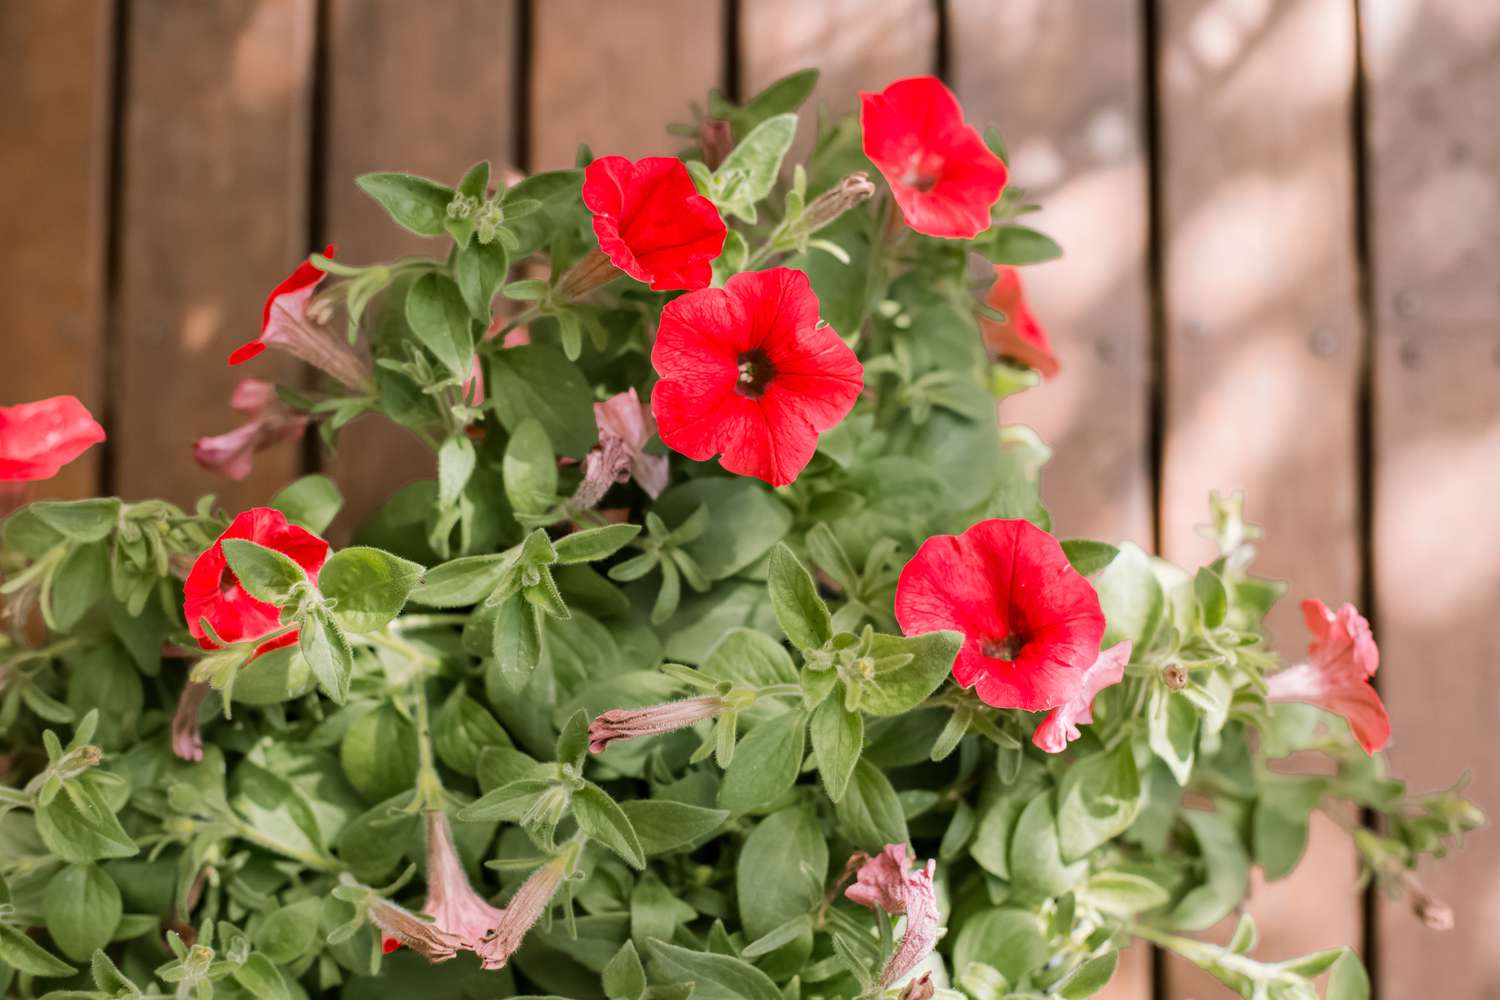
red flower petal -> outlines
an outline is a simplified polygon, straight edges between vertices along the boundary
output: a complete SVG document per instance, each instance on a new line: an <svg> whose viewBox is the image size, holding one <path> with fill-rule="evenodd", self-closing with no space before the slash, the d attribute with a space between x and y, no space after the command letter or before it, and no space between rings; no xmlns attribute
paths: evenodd
<svg viewBox="0 0 1500 1000"><path fill-rule="evenodd" d="M652 395L651 404L661 438L668 447L700 462L720 453L722 466L733 473L754 476L778 487L792 482L814 455L818 434L838 424L853 406L863 386L863 369L853 351L828 327L818 328L818 301L805 274L787 267L732 276L722 289L704 289L679 297L664 308L651 360L661 378Z"/></svg>
<svg viewBox="0 0 1500 1000"><path fill-rule="evenodd" d="M1336 614L1319 600L1305 600L1301 606L1311 636L1307 662L1290 666L1266 678L1269 699L1273 701L1297 701L1313 704L1344 717L1357 741L1371 755L1387 744L1391 729L1388 713L1369 679L1378 670L1379 654L1368 623L1352 604L1344 603Z"/></svg>
<svg viewBox="0 0 1500 1000"><path fill-rule="evenodd" d="M309 260L303 260L290 275L272 289L263 306L261 333L257 338L242 345L230 354L227 364L234 366L253 359L266 349L261 339L270 323L275 300L284 294L293 293L317 284L325 274ZM331 259L335 256L336 248L334 244L328 244L323 251L323 256Z"/></svg>
<svg viewBox="0 0 1500 1000"><path fill-rule="evenodd" d="M879 93L861 92L861 118L864 151L884 176L909 227L934 237L970 239L989 227L991 207L999 200L1007 179L1006 165L988 148L978 130L964 122L962 109L953 93L935 77L917 77L895 81Z"/></svg>
<svg viewBox="0 0 1500 1000"><path fill-rule="evenodd" d="M721 253L728 229L711 201L699 194L682 161L672 157L649 157L633 162L622 156L606 156L593 161L585 170L582 198L593 214L593 227L601 248L615 266L655 290L698 289L708 286L712 277L711 261Z"/></svg>
<svg viewBox="0 0 1500 1000"><path fill-rule="evenodd" d="M1056 538L1023 520L990 519L974 525L962 534L930 537L901 572L896 593L895 615L907 636L953 628L967 637L952 670L961 686L975 688L981 700L995 707L1036 711L1060 706L1076 692L1083 671L1095 662L1106 624L1095 589L1071 567Z"/></svg>
<svg viewBox="0 0 1500 1000"><path fill-rule="evenodd" d="M314 583L330 550L327 542L300 527L289 524L282 512L271 508L253 508L238 515L214 543L197 558L184 584L184 611L190 632L205 650L218 648L201 627L200 619L207 619L216 634L228 643L251 640L280 628L277 607L251 597L242 589L227 562L221 543L226 538L245 539L285 554L305 570ZM256 656L298 642L296 630L258 645Z"/></svg>
<svg viewBox="0 0 1500 1000"><path fill-rule="evenodd" d="M1060 370L1060 363L1052 350L1048 336L1030 309L1026 300L1018 269L1007 265L995 265L996 279L985 299L985 304L1005 314L1007 322L1001 323L981 315L980 324L985 345L992 356L1013 359L1035 370L1045 379L1053 378Z"/></svg>
<svg viewBox="0 0 1500 1000"><path fill-rule="evenodd" d="M0 408L0 481L36 481L49 479L93 445L105 440L105 432L79 400L70 394Z"/></svg>

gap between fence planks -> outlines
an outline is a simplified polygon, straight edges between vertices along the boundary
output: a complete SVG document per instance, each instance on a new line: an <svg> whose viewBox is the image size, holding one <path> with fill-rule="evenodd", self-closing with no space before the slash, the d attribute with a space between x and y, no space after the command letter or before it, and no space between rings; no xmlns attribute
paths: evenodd
<svg viewBox="0 0 1500 1000"><path fill-rule="evenodd" d="M338 242L340 257L355 263L388 260L404 254L441 255L446 241L421 238L398 227L376 203L355 186L355 177L368 172L392 170L413 173L454 185L472 163L489 158L493 177L516 165L517 5L513 0L452 0L420 6L405 0L330 0L327 10L324 164L319 183L323 200L320 241ZM356 420L340 434L337 453L325 460L325 468L339 484L346 503L332 531L345 538L361 520L407 483L435 477L435 455L417 436L377 413Z"/></svg>
<svg viewBox="0 0 1500 1000"><path fill-rule="evenodd" d="M1255 570L1291 581L1295 587L1270 615L1276 648L1285 657L1300 657L1307 642L1296 604L1306 596L1333 604L1360 598L1361 577L1357 399L1364 340L1358 297L1352 119L1356 35L1353 8L1346 0L1284 0L1245 7L1189 0L1158 4L1157 50L1166 342L1164 444L1160 491L1163 554L1190 567L1214 555L1193 528L1206 520L1209 490L1246 489L1249 518L1266 528ZM1249 910L1260 919L1259 958L1284 958L1362 941L1362 900L1355 888L1356 856L1342 831L1315 815L1307 862L1288 881L1263 890L1256 878ZM1227 997L1233 993L1184 961L1167 962L1166 996Z"/></svg>
<svg viewBox="0 0 1500 1000"><path fill-rule="evenodd" d="M44 5L0 4L0 89L6 96L5 114L0 115L0 149L4 150L4 183L0 183L0 279L8 308L2 342L7 363L0 366L0 406L65 394L77 395L101 423L106 415L105 297L114 21L113 6L93 0L58 0ZM76 498L97 495L104 487L101 474L105 446L96 446L46 484L38 484L31 495Z"/></svg>
<svg viewBox="0 0 1500 1000"><path fill-rule="evenodd" d="M1372 315L1375 325L1373 417L1375 610L1381 652L1379 683L1393 719L1392 768L1417 794L1443 788L1467 766L1475 770L1468 794L1495 820L1500 814L1500 758L1494 753L1500 700L1496 679L1496 612L1500 602L1500 398L1500 139L1495 127L1500 95L1500 6L1468 0L1364 0L1362 7L1367 86ZM1424 929L1400 902L1384 902L1378 907L1376 976L1385 999L1432 995L1483 998L1500 997L1500 952L1495 946L1500 889L1500 844L1492 827L1471 836L1462 851L1420 871L1432 894L1452 905L1457 927L1443 935Z"/></svg>

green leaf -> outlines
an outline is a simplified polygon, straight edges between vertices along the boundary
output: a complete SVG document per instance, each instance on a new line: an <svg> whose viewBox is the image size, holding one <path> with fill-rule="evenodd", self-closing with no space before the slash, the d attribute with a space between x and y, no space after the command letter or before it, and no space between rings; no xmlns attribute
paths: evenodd
<svg viewBox="0 0 1500 1000"><path fill-rule="evenodd" d="M848 840L858 848L874 853L891 843L907 843L909 839L904 812L894 789L886 775L868 759L861 759L856 765L844 795L834 806L839 828Z"/></svg>
<svg viewBox="0 0 1500 1000"><path fill-rule="evenodd" d="M1211 568L1203 567L1198 570L1194 580L1194 591L1203 619L1204 626L1209 629L1216 629L1224 622L1228 609L1228 595L1222 579Z"/></svg>
<svg viewBox="0 0 1500 1000"><path fill-rule="evenodd" d="M1244 899L1249 873L1249 858L1231 821L1221 814L1188 809L1180 814L1192 831L1203 860L1204 880L1179 900L1170 913L1168 926L1176 930L1199 931L1208 929L1229 914Z"/></svg>
<svg viewBox="0 0 1500 1000"><path fill-rule="evenodd" d="M720 580L736 574L760 560L791 529L793 517L788 507L760 482L743 478L704 477L675 486L660 496L653 509L668 525L679 526L701 508L706 508L708 520L716 528L682 546L710 580Z"/></svg>
<svg viewBox="0 0 1500 1000"><path fill-rule="evenodd" d="M457 254L454 264L455 278L463 300L471 316L481 323L488 324L492 316L492 303L505 279L509 263L504 246L497 240L486 245L473 240Z"/></svg>
<svg viewBox="0 0 1500 1000"><path fill-rule="evenodd" d="M518 219L506 221L505 225L516 237L516 245L509 248L512 258L520 260L549 243L571 219L583 220L581 193L583 174L582 170L558 170L532 174L508 190L502 205L534 200L542 204L539 209Z"/></svg>
<svg viewBox="0 0 1500 1000"><path fill-rule="evenodd" d="M433 728L433 742L435 751L444 764L463 774L476 775L481 754L488 748L511 746L510 738L486 708L464 692L463 685L457 685L438 713Z"/></svg>
<svg viewBox="0 0 1500 1000"><path fill-rule="evenodd" d="M1289 875L1301 860L1308 843L1310 814L1320 805L1326 785L1323 778L1275 775L1268 774L1261 779L1259 796L1256 801L1252 822L1252 840L1256 862L1260 864L1268 881L1276 881Z"/></svg>
<svg viewBox="0 0 1500 1000"><path fill-rule="evenodd" d="M237 983L259 1000L291 1000L291 995L279 970L265 955L252 953L238 966L233 969L232 976Z"/></svg>
<svg viewBox="0 0 1500 1000"><path fill-rule="evenodd" d="M1103 752L1075 761L1063 772L1058 791L1058 823L1062 860L1073 861L1084 857L1128 828L1134 821L1142 805L1141 782L1130 744L1127 740L1115 750Z"/></svg>
<svg viewBox="0 0 1500 1000"><path fill-rule="evenodd" d="M1117 950L1111 950L1084 963L1067 976L1054 990L1059 1000L1084 1000L1093 996L1105 987L1114 975L1120 954Z"/></svg>
<svg viewBox="0 0 1500 1000"><path fill-rule="evenodd" d="M831 617L826 604L819 595L812 576L788 546L780 542L771 552L768 574L768 587L773 608L783 631L795 646L804 650L822 648L832 637Z"/></svg>
<svg viewBox="0 0 1500 1000"><path fill-rule="evenodd" d="M966 920L954 944L953 965L955 972L961 975L971 963L982 963L996 969L1011 983L1016 983L1045 962L1048 955L1047 944L1038 919L1034 914L1016 909L990 909Z"/></svg>
<svg viewBox="0 0 1500 1000"><path fill-rule="evenodd" d="M1358 956L1351 949L1344 949L1330 969L1325 1000L1370 1000L1370 982L1366 971Z"/></svg>
<svg viewBox="0 0 1500 1000"><path fill-rule="evenodd" d="M598 432L593 409L593 390L579 369L555 348L540 343L497 351L492 358L488 383L489 395L501 424L513 435L527 419L537 419L546 431L555 453L582 459L597 441Z"/></svg>
<svg viewBox="0 0 1500 1000"><path fill-rule="evenodd" d="M821 902L829 864L827 840L814 810L801 806L794 806L771 814L757 824L744 841L736 866L737 897L740 917L747 935L752 939L759 938L796 917L806 915L817 909Z"/></svg>
<svg viewBox="0 0 1500 1000"><path fill-rule="evenodd" d="M613 554L639 534L641 527L635 524L615 524L574 532L559 539L554 544L557 562L564 565L596 561Z"/></svg>
<svg viewBox="0 0 1500 1000"><path fill-rule="evenodd" d="M334 615L347 632L364 633L379 630L400 614L409 596L422 579L424 567L379 549L368 547L351 547L339 551L328 560L319 574L318 586L325 597L335 602Z"/></svg>
<svg viewBox="0 0 1500 1000"><path fill-rule="evenodd" d="M1105 913L1115 917L1126 918L1164 906L1172 898L1166 888L1138 874L1114 871L1106 871L1093 874L1077 894Z"/></svg>
<svg viewBox="0 0 1500 1000"><path fill-rule="evenodd" d="M418 767L417 733L414 726L391 703L385 703L362 715L348 729L340 745L339 756L345 776L367 802L379 802L410 789L414 784Z"/></svg>
<svg viewBox="0 0 1500 1000"><path fill-rule="evenodd" d="M643 966L632 942L627 941L605 967L602 974L602 983L606 996L612 1000L640 1000L646 989L646 980Z"/></svg>
<svg viewBox="0 0 1500 1000"><path fill-rule="evenodd" d="M229 566L243 589L253 598L272 604L280 603L293 586L306 581L308 575L299 564L283 553L244 539L228 538L220 543Z"/></svg>
<svg viewBox="0 0 1500 1000"><path fill-rule="evenodd" d="M729 117L734 127L734 135L741 138L770 116L797 111L811 95L820 73L814 69L805 69L790 74L773 82L739 108L729 111Z"/></svg>
<svg viewBox="0 0 1500 1000"><path fill-rule="evenodd" d="M652 856L667 853L689 845L721 828L730 815L729 810L709 808L666 799L631 799L619 804L635 830L645 855Z"/></svg>
<svg viewBox="0 0 1500 1000"><path fill-rule="evenodd" d="M432 607L449 608L476 604L492 593L515 560L503 554L464 557L441 564L427 571L419 586L414 587L410 595L412 601Z"/></svg>
<svg viewBox="0 0 1500 1000"><path fill-rule="evenodd" d="M343 504L343 498L336 484L324 475L308 475L298 479L284 488L273 497L269 505L283 513L289 520L315 534L323 532L337 515Z"/></svg>
<svg viewBox="0 0 1500 1000"><path fill-rule="evenodd" d="M307 898L289 904L271 912L255 927L254 942L256 949L277 964L291 964L320 947L318 936L323 901L318 898Z"/></svg>
<svg viewBox="0 0 1500 1000"><path fill-rule="evenodd" d="M20 928L7 924L0 924L0 964L5 964L24 974L52 978L73 975L77 970L54 956L30 939Z"/></svg>
<svg viewBox="0 0 1500 1000"><path fill-rule="evenodd" d="M419 235L432 237L444 234L448 206L454 193L451 188L421 177L396 172L366 174L356 179L357 185L384 208L397 224Z"/></svg>
<svg viewBox="0 0 1500 1000"><path fill-rule="evenodd" d="M1193 766L1199 717L1191 702L1161 684L1155 684L1152 689L1147 708L1147 718L1150 748L1170 769L1179 785L1186 785Z"/></svg>
<svg viewBox="0 0 1500 1000"><path fill-rule="evenodd" d="M645 868L645 853L628 816L601 788L591 783L587 783L574 792L572 802L574 816L584 834L607 847L637 870Z"/></svg>
<svg viewBox="0 0 1500 1000"><path fill-rule="evenodd" d="M1091 576L1107 567L1118 554L1119 550L1116 546L1098 541L1083 539L1062 540L1061 545L1065 554L1076 571L1084 576Z"/></svg>
<svg viewBox="0 0 1500 1000"><path fill-rule="evenodd" d="M544 795L556 787L554 781L538 778L524 778L512 781L498 788L493 789L459 811L459 818L466 822L485 822L496 821L517 822Z"/></svg>
<svg viewBox="0 0 1500 1000"><path fill-rule="evenodd" d="M1142 655L1148 649L1165 613L1165 598L1160 585L1152 569L1151 557L1137 546L1127 543L1120 547L1118 555L1099 573L1093 582L1108 624L1102 644L1105 648L1126 639L1133 641L1136 656Z"/></svg>
<svg viewBox="0 0 1500 1000"><path fill-rule="evenodd" d="M787 712L760 723L740 741L720 788L719 799L721 805L735 813L744 813L770 803L790 789L795 782L804 757L806 718L799 712Z"/></svg>
<svg viewBox="0 0 1500 1000"><path fill-rule="evenodd" d="M299 649L323 692L336 703L342 704L347 698L353 670L353 652L341 628L327 612L315 610L305 616L300 624Z"/></svg>
<svg viewBox="0 0 1500 1000"><path fill-rule="evenodd" d="M947 678L964 640L962 633L951 631L940 631L909 637L878 634L874 636L870 653L875 665L874 677L860 687L859 706L861 711L878 716L894 716L913 709L935 691Z"/></svg>
<svg viewBox="0 0 1500 1000"><path fill-rule="evenodd" d="M1050 794L1039 794L1032 798L1023 811L1011 839L1009 864L1014 886L1043 897L1055 897L1071 890L1087 871L1087 862L1065 863L1062 856L1058 826Z"/></svg>
<svg viewBox="0 0 1500 1000"><path fill-rule="evenodd" d="M474 346L469 310L456 283L443 274L431 272L418 279L408 292L405 302L405 315L413 334L454 377L466 378L470 375Z"/></svg>
<svg viewBox="0 0 1500 1000"><path fill-rule="evenodd" d="M1010 224L993 227L974 241L974 248L994 264L1021 265L1045 262L1062 256L1062 248L1056 241L1042 233L1021 225Z"/></svg>
<svg viewBox="0 0 1500 1000"><path fill-rule="evenodd" d="M75 781L83 809L69 794L60 794L35 810L36 831L50 852L65 862L83 863L110 858L126 858L138 853L138 848L121 826L113 810L104 798L91 774Z"/></svg>
<svg viewBox="0 0 1500 1000"><path fill-rule="evenodd" d="M493 636L492 654L497 668L504 674L522 681L537 667L541 654L541 635L537 610L519 593L507 599L499 605Z"/></svg>
<svg viewBox="0 0 1500 1000"><path fill-rule="evenodd" d="M53 622L59 631L70 632L89 610L103 600L109 589L109 560L105 544L101 542L75 544L55 570L49 587Z"/></svg>
<svg viewBox="0 0 1500 1000"><path fill-rule="evenodd" d="M24 510L67 539L76 543L85 543L102 540L110 535L120 521L121 501L115 498L100 498L72 501L39 501L31 504Z"/></svg>
<svg viewBox="0 0 1500 1000"><path fill-rule="evenodd" d="M476 464L476 455L473 442L461 432L446 438L438 449L438 463L439 504L443 507L450 507L456 503L473 475Z"/></svg>
<svg viewBox="0 0 1500 1000"><path fill-rule="evenodd" d="M660 978L670 982L692 982L692 1000L783 1000L781 992L767 975L748 963L734 957L703 952L674 945L652 938L649 942L653 965L658 968Z"/></svg>
<svg viewBox="0 0 1500 1000"><path fill-rule="evenodd" d="M841 698L826 698L813 712L810 723L812 750L830 800L836 803L842 798L863 749L864 733L864 719L859 712L846 710Z"/></svg>
<svg viewBox="0 0 1500 1000"><path fill-rule="evenodd" d="M702 663L701 672L707 677L737 685L754 688L798 682L798 674L795 664L783 645L761 631L747 628L732 628L725 632Z"/></svg>
<svg viewBox="0 0 1500 1000"><path fill-rule="evenodd" d="M757 219L756 204L768 195L775 183L782 161L790 147L796 131L797 115L788 113L774 116L760 123L736 145L714 173L715 188L721 193L718 203L722 212L752 223Z"/></svg>
<svg viewBox="0 0 1500 1000"><path fill-rule="evenodd" d="M112 939L122 916L122 902L119 888L104 870L95 864L67 866L48 881L44 899L45 920L49 934L63 954L77 961L87 961L96 949L104 948Z"/></svg>

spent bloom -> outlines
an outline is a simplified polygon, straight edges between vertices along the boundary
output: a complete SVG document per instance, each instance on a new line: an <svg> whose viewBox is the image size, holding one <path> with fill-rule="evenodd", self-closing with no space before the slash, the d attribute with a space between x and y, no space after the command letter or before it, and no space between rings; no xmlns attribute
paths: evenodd
<svg viewBox="0 0 1500 1000"><path fill-rule="evenodd" d="M246 421L234 430L218 435L199 438L193 445L194 457L199 465L235 481L243 480L251 472L254 455L277 444L299 439L305 431L310 418L296 412L279 399L272 383L258 379L243 379L236 387L230 401L231 408L245 416Z"/></svg>
<svg viewBox="0 0 1500 1000"><path fill-rule="evenodd" d="M1094 587L1072 568L1056 539L1023 519L989 519L975 524L960 535L937 535L926 540L900 573L895 600L895 616L907 636L951 628L964 634L965 640L952 669L958 684L975 689L981 700L994 707L1037 711L1059 707L1076 694L1085 671L1096 661L1106 622Z"/></svg>
<svg viewBox="0 0 1500 1000"><path fill-rule="evenodd" d="M105 432L79 400L71 395L62 395L32 402L0 407L0 481L26 482L50 479L94 444L105 441Z"/></svg>
<svg viewBox="0 0 1500 1000"><path fill-rule="evenodd" d="M498 956L496 949L498 929L505 918L505 911L490 905L472 887L456 850L446 814L439 809L426 812L427 860L426 876L428 893L422 912L432 917L434 926L457 941L459 947L479 954L484 968L498 968L504 964L504 956Z"/></svg>
<svg viewBox="0 0 1500 1000"><path fill-rule="evenodd" d="M971 239L989 227L992 206L999 200L1007 180L1007 167L986 144L978 131L964 121L962 108L953 93L937 78L926 76L897 80L878 93L860 93L864 152L884 176L908 226L920 233L935 237Z"/></svg>
<svg viewBox="0 0 1500 1000"><path fill-rule="evenodd" d="M636 391L632 388L593 405L599 433L598 443L586 456L583 463L583 479L574 498L574 505L587 509L595 506L612 485L634 479L648 495L655 499L668 485L669 469L666 455L649 455L643 450L655 432L655 425L649 409L641 403Z"/></svg>
<svg viewBox="0 0 1500 1000"><path fill-rule="evenodd" d="M344 334L329 327L310 311L311 299L325 273L309 260L305 260L270 292L263 307L261 332L257 338L242 345L230 354L228 362L231 367L251 360L273 346L319 369L352 390L366 392L373 388L373 367L369 354L351 345ZM330 244L324 250L324 257L332 258L336 249Z"/></svg>
<svg viewBox="0 0 1500 1000"><path fill-rule="evenodd" d="M1060 364L1052 349L1049 338L1028 306L1018 268L998 264L995 268L996 278L985 299L985 304L1004 314L1007 319L1003 323L982 315L979 320L984 343L991 357L1010 359L1035 370L1045 379L1053 378L1060 370Z"/></svg>
<svg viewBox="0 0 1500 1000"><path fill-rule="evenodd" d="M1033 744L1045 752L1059 753L1066 749L1069 742L1080 738L1079 723L1092 723L1092 702L1101 690L1121 681L1132 651L1132 643L1127 639L1100 652L1096 660L1077 679L1077 688L1067 700L1053 709L1038 726L1033 735Z"/></svg>
<svg viewBox="0 0 1500 1000"><path fill-rule="evenodd" d="M651 403L662 441L670 448L698 462L721 454L721 465L730 472L752 476L779 487L793 482L815 453L819 433L837 425L852 408L863 386L863 368L851 348L827 325L819 325L819 304L806 273L783 267L731 276L723 287L704 289L676 298L664 308L651 360L661 379L653 390Z"/></svg>
<svg viewBox="0 0 1500 1000"><path fill-rule="evenodd" d="M300 527L290 524L282 512L271 508L253 508L238 515L212 545L196 559L184 583L184 611L189 630L205 650L218 648L199 621L206 618L218 638L230 643L255 640L281 628L278 608L251 596L240 585L223 552L224 539L244 539L282 553L300 565L314 583L330 551L326 541ZM256 655L298 642L298 631L294 629L259 644Z"/></svg>
<svg viewBox="0 0 1500 1000"><path fill-rule="evenodd" d="M617 268L656 290L704 289L712 279L711 261L721 254L728 230L714 204L699 193L683 162L674 157L646 157L633 162L623 156L604 156L586 167L582 190L583 201L593 215L593 227L601 250Z"/></svg>
<svg viewBox="0 0 1500 1000"><path fill-rule="evenodd" d="M183 760L194 762L201 761L203 756L200 716L201 707L212 688L208 683L188 680L180 693L170 726L170 740L174 755Z"/></svg>
<svg viewBox="0 0 1500 1000"><path fill-rule="evenodd" d="M503 918L483 955L485 968L501 968L521 945L526 934L550 908L552 899L573 866L573 851L566 850L551 858L532 873L511 898L505 908Z"/></svg>
<svg viewBox="0 0 1500 1000"><path fill-rule="evenodd" d="M1319 600L1308 599L1301 605L1310 636L1307 661L1286 668L1267 678L1268 695L1271 701L1293 701L1310 703L1344 717L1359 744L1370 755L1379 750L1390 740L1390 721L1385 708L1370 680L1379 666L1379 653L1367 620L1348 602L1335 613Z"/></svg>
<svg viewBox="0 0 1500 1000"><path fill-rule="evenodd" d="M590 750L595 753L603 752L611 742L674 731L717 716L726 708L726 700L717 696L699 696L637 709L611 709L594 718L589 727Z"/></svg>
<svg viewBox="0 0 1500 1000"><path fill-rule="evenodd" d="M911 871L911 850L906 844L892 844L862 865L857 874L855 883L845 891L846 898L860 905L894 914L905 914L906 921L902 939L883 970L878 983L883 987L890 987L912 972L934 949L940 930L940 918L933 880L935 861L929 859L923 868Z"/></svg>

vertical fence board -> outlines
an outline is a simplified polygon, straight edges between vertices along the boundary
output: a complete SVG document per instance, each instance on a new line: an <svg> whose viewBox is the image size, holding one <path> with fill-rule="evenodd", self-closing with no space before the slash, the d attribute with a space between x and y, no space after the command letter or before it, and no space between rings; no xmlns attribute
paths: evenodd
<svg viewBox="0 0 1500 1000"><path fill-rule="evenodd" d="M1500 255L1500 142L1494 126L1500 92L1500 8L1461 0L1363 0L1369 119L1369 209L1372 219L1372 304L1376 330L1374 362L1374 555L1377 625L1382 655L1379 682L1393 719L1392 768L1419 793L1445 787L1465 767L1475 767L1468 793L1493 817L1500 815L1500 773L1494 752L1500 697L1495 608L1500 607L1500 525L1493 503L1500 490ZM1377 913L1378 965L1384 998L1418 997L1440 983L1443 997L1500 997L1500 954L1494 946L1500 876L1500 846L1491 830L1469 840L1464 850L1419 873L1431 893L1454 907L1457 928L1443 935L1427 931L1398 902L1384 902Z"/></svg>
<svg viewBox="0 0 1500 1000"><path fill-rule="evenodd" d="M5 235L0 241L0 293L8 306L3 342L10 363L0 367L0 406L62 394L77 395L101 421L105 418L104 307L110 157L111 57L115 16L111 4L97 0L60 0L45 4L10 3L0 6L0 90L7 95L0 121L0 215ZM101 448L95 447L46 484L35 487L34 495L78 497L95 494L105 487L100 478Z"/></svg>
<svg viewBox="0 0 1500 1000"><path fill-rule="evenodd" d="M1010 158L1011 182L1035 197L1043 210L1025 220L1062 242L1064 258L1023 270L1029 296L1063 363L1059 378L1002 405L1002 418L1034 426L1055 452L1044 474L1044 492L1060 536L1133 540L1149 548L1153 541L1153 492L1150 467L1150 316L1146 253L1149 213L1143 116L1142 9L1137 0L1069 1L1044 4L995 4L980 0L950 0L952 82L971 120L1000 128Z"/></svg>
<svg viewBox="0 0 1500 1000"><path fill-rule="evenodd" d="M531 169L538 170L572 166L579 143L587 143L595 156L615 154L633 157L670 154L684 144L664 131L669 123L690 121L690 102L702 105L709 90L723 84L724 8L720 0L656 0L647 19L631 4L600 4L585 0L549 0L534 7L535 27L530 107Z"/></svg>
<svg viewBox="0 0 1500 1000"><path fill-rule="evenodd" d="M1272 615L1277 647L1286 656L1301 656L1307 643L1295 604L1308 595L1333 603L1358 598L1360 578L1357 393L1363 342L1358 304L1351 121L1355 23L1348 0L1290 0L1244 5L1175 0L1157 3L1166 328L1165 417L1161 501L1164 554L1191 565L1212 555L1193 528L1204 521L1209 490L1246 489L1249 515L1267 529L1256 568L1263 574L1290 579L1296 588ZM1354 889L1355 856L1333 825L1315 822L1306 864L1286 883L1255 894L1250 905L1263 927L1259 954L1278 958L1361 941L1361 901ZM1229 992L1192 968L1174 963L1169 966L1167 996L1227 996Z"/></svg>
<svg viewBox="0 0 1500 1000"><path fill-rule="evenodd" d="M894 79L935 72L938 68L936 5L930 0L883 0L877 5L858 0L827 0L818 4L798 0L750 0L740 6L740 92L747 97L787 74L810 67L819 70L819 83L804 110L798 136L787 162L805 159L810 151L816 110L825 109L837 115L857 110L859 90L879 90Z"/></svg>
<svg viewBox="0 0 1500 1000"><path fill-rule="evenodd" d="M283 447L259 456L254 472L244 483L229 483L196 467L190 455L194 437L229 429L237 419L226 404L236 380L250 375L293 382L298 370L275 350L234 371L224 362L231 349L257 335L263 297L306 252L307 143L314 8L313 0L200 0L187 4L163 0L132 0L129 10L120 284L117 323L116 487L127 498L159 496L187 504L203 493L216 492L225 508L237 509L268 499L300 466L297 449Z"/></svg>
<svg viewBox="0 0 1500 1000"><path fill-rule="evenodd" d="M353 183L358 174L383 170L405 170L453 185L473 162L488 158L495 173L515 164L516 4L510 0L453 0L418 6L403 0L332 0L328 10L326 155L322 182L324 235L339 245L340 257L357 263L407 254L442 255L448 240L423 239L400 228ZM348 425L340 436L338 452L327 465L346 497L338 528L348 530L403 485L436 474L430 448L415 435L377 414Z"/></svg>

